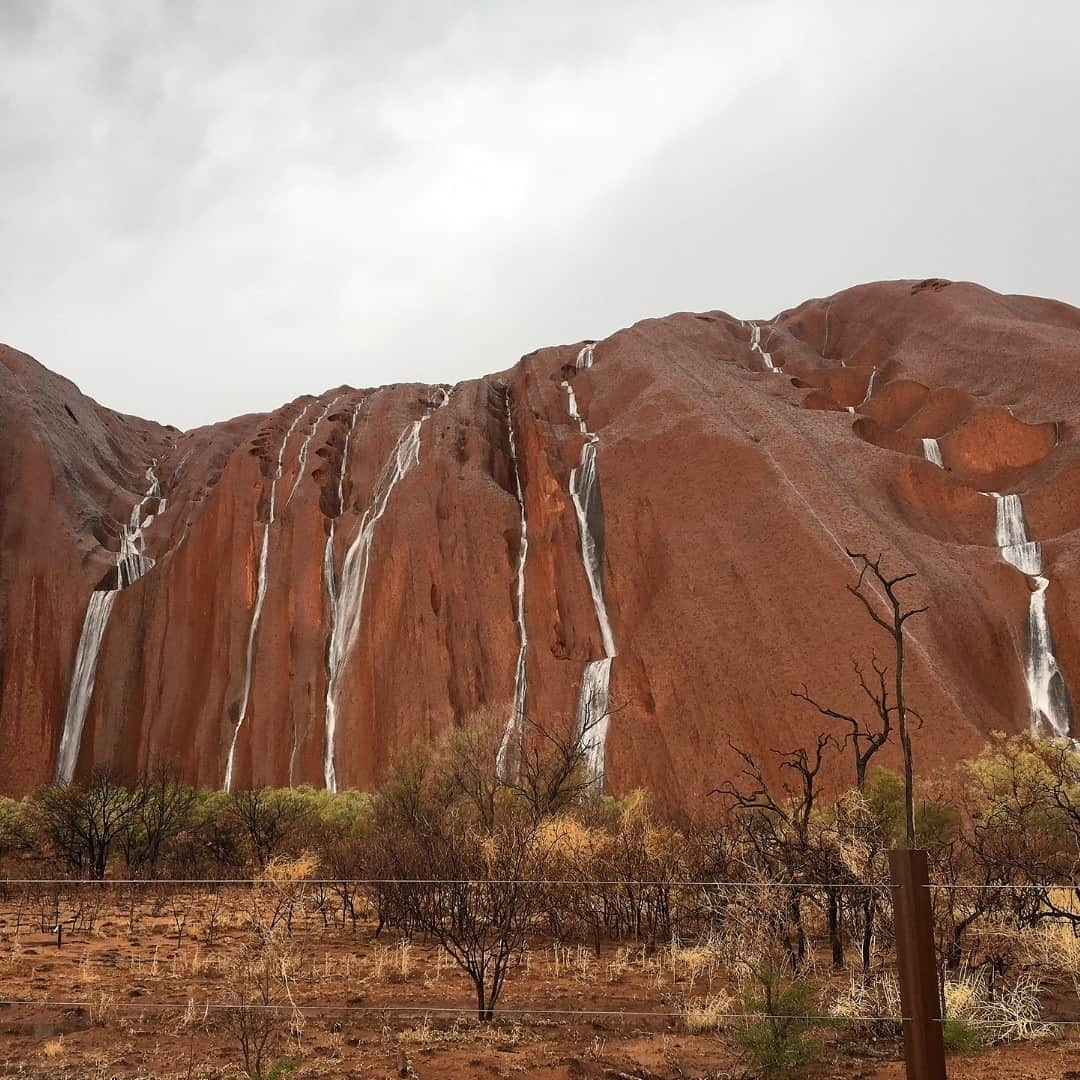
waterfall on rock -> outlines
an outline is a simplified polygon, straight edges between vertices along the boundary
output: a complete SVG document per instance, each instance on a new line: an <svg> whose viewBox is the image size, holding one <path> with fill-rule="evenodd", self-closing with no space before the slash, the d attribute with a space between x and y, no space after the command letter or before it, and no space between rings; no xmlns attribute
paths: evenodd
<svg viewBox="0 0 1080 1080"><path fill-rule="evenodd" d="M258 566L256 592L248 633L239 717L235 725L227 757L224 784L224 791L231 791L236 747L240 730L246 719L250 698L256 636L267 589L270 540L270 531L276 519L276 489L283 473L284 456L289 439L310 407L305 405L288 427L279 449L270 489L268 520L264 526Z"/></svg>
<svg viewBox="0 0 1080 1080"><path fill-rule="evenodd" d="M939 444L937 438L923 438L921 441L924 458L936 465L943 468L943 461Z"/></svg>
<svg viewBox="0 0 1080 1080"><path fill-rule="evenodd" d="M782 367L775 365L769 352L764 349L761 344L761 327L755 323L750 323L750 329L751 333L750 348L752 353L755 352L760 355L767 370L774 373L782 373Z"/></svg>
<svg viewBox="0 0 1080 1080"><path fill-rule="evenodd" d="M156 461L146 469L147 492L133 507L127 523L121 526L119 550L116 563L117 576L115 589L93 591L90 596L78 645L58 750L56 776L64 784L72 779L77 764L85 720L94 686L97 664L105 632L117 592L136 581L154 566L154 560L144 554L144 529L167 507L155 471ZM143 519L142 510L152 500L155 504L152 513Z"/></svg>
<svg viewBox="0 0 1080 1080"><path fill-rule="evenodd" d="M336 516L330 520L323 561L324 579L327 590L331 620L333 624L337 602L337 587L334 560L334 543L337 519L344 511L344 493L349 457L349 447L359 411L363 403L363 398L353 408L344 441L341 464L338 474L337 497L337 509Z"/></svg>
<svg viewBox="0 0 1080 1080"><path fill-rule="evenodd" d="M315 418L300 445L295 479L285 504L286 508L290 504L304 476L310 444L320 426L326 419L330 412L341 399L342 395L338 394L329 401ZM332 602L333 599L333 544L334 522L331 518L327 543L324 550L323 563L324 579ZM294 784L297 755L299 748L299 735L295 713L292 718L292 736L290 753L288 778L290 787ZM354 408L349 428L346 435L345 455L347 459L348 443L359 407L358 403ZM339 475L338 492L338 504L340 509L343 497L344 461ZM330 577L326 578L326 565L328 556L330 560Z"/></svg>
<svg viewBox="0 0 1080 1080"><path fill-rule="evenodd" d="M361 399L354 405L344 441L341 464L338 473L337 500L337 509L336 516L330 519L323 559L323 575L327 596L328 612L331 628L337 625L338 611L338 586L334 555L334 549L337 519L344 513L344 495L349 459L349 448L359 411L365 399ZM334 704L328 700L327 705L327 728L336 727L336 721L330 717ZM296 739L294 731L293 760L297 751ZM324 750L324 781L326 767ZM294 766L291 762L291 773Z"/></svg>
<svg viewBox="0 0 1080 1080"><path fill-rule="evenodd" d="M406 427L399 437L375 484L370 504L364 514L356 535L345 554L340 577L331 596L331 631L327 657L327 681L324 763L324 780L327 790L335 791L337 786L335 756L337 699L341 677L359 630L371 550L377 524L385 511L391 494L398 483L419 461L420 437L423 424L450 399L445 389L438 388L434 399L425 410L423 416ZM327 567L332 570L333 559L332 548L328 545Z"/></svg>
<svg viewBox="0 0 1080 1080"><path fill-rule="evenodd" d="M596 457L599 439L587 426L578 409L576 397L572 386L564 380L561 385L568 398L568 412L585 438L578 466L571 470L568 485L577 520L583 564L600 632L604 656L587 664L583 677L578 708L578 731L586 740L586 759L592 776L602 785L605 766L605 750L608 721L611 660L617 655L603 591L603 519ZM578 355L577 365L579 369L591 367L593 360L593 346L588 344Z"/></svg>
<svg viewBox="0 0 1080 1080"><path fill-rule="evenodd" d="M1028 656L1026 660L1026 677L1032 714L1032 730L1035 735L1069 737L1071 733L1072 715L1071 697L1053 651L1053 641L1046 604L1046 592L1050 581L1043 573L1042 544L1029 540L1020 497L1016 494L1004 495L991 491L996 503L996 539L1004 560L1030 578L1032 587L1029 603L1028 626Z"/></svg>
<svg viewBox="0 0 1080 1080"><path fill-rule="evenodd" d="M97 662L106 627L116 595L116 590L97 590L91 593L77 649L74 673L71 683L57 761L57 780L64 783L69 782L73 777L79 753L84 722L94 685Z"/></svg>
<svg viewBox="0 0 1080 1080"><path fill-rule="evenodd" d="M512 708L497 754L497 774L503 779L517 778L520 767L521 744L524 732L527 685L526 659L528 643L525 602L525 579L528 545L527 520L520 469L513 424L510 391L507 387L505 398L508 443L520 518L520 533L516 577L516 594L515 617L518 630L519 648L515 674Z"/></svg>
<svg viewBox="0 0 1080 1080"><path fill-rule="evenodd" d="M302 480L307 460L309 445L319 426L326 418L329 412L340 399L340 394L331 400L313 422L310 428L301 443L295 479L285 503L286 507L290 504Z"/></svg>
<svg viewBox="0 0 1080 1080"><path fill-rule="evenodd" d="M1019 495L1002 495L994 493L996 504L996 538L1004 560L1026 575L1035 576L1042 573L1042 555L1041 544L1028 540L1025 520Z"/></svg>
<svg viewBox="0 0 1080 1080"><path fill-rule="evenodd" d="M872 395L875 381L879 370L874 366L868 381L866 390L863 398L857 406L848 406L847 410L850 414L854 414L858 409L863 407L869 402Z"/></svg>

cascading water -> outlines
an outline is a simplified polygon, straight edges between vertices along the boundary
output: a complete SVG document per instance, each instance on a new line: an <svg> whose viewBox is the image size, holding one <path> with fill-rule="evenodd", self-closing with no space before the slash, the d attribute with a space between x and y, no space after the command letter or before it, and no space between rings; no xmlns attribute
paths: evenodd
<svg viewBox="0 0 1080 1080"><path fill-rule="evenodd" d="M1019 494L1003 495L992 493L996 503L996 538L1004 560L1028 576L1039 576L1042 572L1042 553L1041 544L1028 540L1025 520Z"/></svg>
<svg viewBox="0 0 1080 1080"><path fill-rule="evenodd" d="M326 585L332 626L336 619L337 591L334 562L334 542L336 527L336 517L330 520L327 540L324 549L324 580ZM344 511L344 490L347 472L350 442L363 399L353 407L343 446L342 460L338 475L337 502L337 515L340 516Z"/></svg>
<svg viewBox="0 0 1080 1080"><path fill-rule="evenodd" d="M57 780L62 783L70 782L74 773L79 753L84 722L95 680L97 662L106 627L117 592L98 590L91 593L77 649L75 665L57 759Z"/></svg>
<svg viewBox="0 0 1080 1080"><path fill-rule="evenodd" d="M516 580L516 620L519 637L519 651L516 666L512 710L497 755L497 773L502 780L516 775L520 766L521 741L524 731L527 684L526 659L528 641L525 613L525 577L528 546L527 519L513 424L510 391L508 387L505 397L508 440L520 517L520 533ZM591 346L589 362L583 366L591 365Z"/></svg>
<svg viewBox="0 0 1080 1080"><path fill-rule="evenodd" d="M399 437L375 484L371 502L362 519L356 536L346 551L340 576L333 588L333 550L329 542L324 563L330 598L331 631L327 657L326 727L324 753L324 782L328 790L335 791L337 783L335 753L337 696L341 677L359 630L371 550L377 523L384 513L394 488L419 461L420 438L423 424L450 400L447 392L439 387L435 399L425 410L423 416L406 427Z"/></svg>
<svg viewBox="0 0 1080 1080"><path fill-rule="evenodd" d="M778 366L774 364L770 353L763 348L761 344L761 327L755 323L750 323L751 334L750 347L752 353L756 352L760 355L767 370L774 373L782 373L782 367Z"/></svg>
<svg viewBox="0 0 1080 1080"><path fill-rule="evenodd" d="M162 498L160 484L155 472L156 461L146 469L145 475L149 488L142 499L134 504L127 524L121 526L119 555L117 564L118 570L118 589L131 584L153 567L155 561L144 553L143 533L157 515L165 511L167 501ZM149 501L155 501L154 510L143 519L142 512Z"/></svg>
<svg viewBox="0 0 1080 1080"><path fill-rule="evenodd" d="M939 467L943 468L943 461L939 444L937 438L923 438L921 441L924 458Z"/></svg>
<svg viewBox="0 0 1080 1080"><path fill-rule="evenodd" d="M93 591L89 599L79 640L58 751L56 776L59 782L66 783L72 779L77 764L85 720L94 686L97 664L105 632L118 591L136 581L154 566L154 560L144 553L144 530L158 514L164 512L166 504L155 471L156 461L145 471L149 487L142 499L134 504L128 522L121 526L115 589ZM154 512L142 519L142 509L151 500L155 501Z"/></svg>
<svg viewBox="0 0 1080 1080"><path fill-rule="evenodd" d="M578 708L578 731L590 739L585 747L587 766L597 783L603 783L608 720L611 662L617 653L603 592L603 524L596 456L599 437L589 430L579 411L572 386L564 380L561 385L567 395L569 413L585 437L578 466L571 470L569 481L570 494L578 524L583 563L602 640L604 657L587 663L583 676ZM577 365L579 369L591 367L593 347L588 344L578 355Z"/></svg>
<svg viewBox="0 0 1080 1080"><path fill-rule="evenodd" d="M1032 587L1029 604L1028 625L1029 648L1026 663L1026 678L1031 706L1033 734L1048 734L1056 737L1070 737L1073 711L1070 696L1055 656L1045 596L1050 580L1044 576L1041 543L1029 541L1020 496L1015 494L1005 495L990 491L996 502L996 539L1004 560L1030 578Z"/></svg>
<svg viewBox="0 0 1080 1080"><path fill-rule="evenodd" d="M337 623L338 591L334 560L334 546L336 530L336 517L330 519L326 543L324 547L323 570L331 628ZM359 411L363 403L363 398L353 406L343 446L342 459L338 474L337 501L337 517L344 513L344 494L349 454L349 447ZM290 783L294 774L296 753L298 748L298 734L294 726L293 744L290 761ZM325 778L325 758L324 760L324 780Z"/></svg>
<svg viewBox="0 0 1080 1080"><path fill-rule="evenodd" d="M1071 737L1072 711L1071 701L1063 675L1058 666L1054 652L1045 594L1050 581L1041 575L1034 578L1035 587L1031 595L1028 620L1029 652L1026 673L1036 727L1047 726L1054 737Z"/></svg>
<svg viewBox="0 0 1080 1080"><path fill-rule="evenodd" d="M248 634L242 694L238 720L235 726L227 758L223 790L231 792L236 748L240 730L246 718L250 697L256 635L267 590L270 537L270 530L276 518L276 489L283 472L284 455L290 437L310 406L304 406L288 427L280 447L270 489L268 520L264 527L259 560L256 595Z"/></svg>
<svg viewBox="0 0 1080 1080"><path fill-rule="evenodd" d="M334 406L340 399L340 394L330 401L316 418L302 441L299 452L296 476L293 484L285 503L286 508L290 503L296 492L303 477L308 454L309 445L318 428Z"/></svg>
<svg viewBox="0 0 1080 1080"><path fill-rule="evenodd" d="M878 368L874 367L869 378L864 396L858 406L848 406L847 410L850 414L854 414L856 410L863 407L869 402L872 395L875 381L878 373Z"/></svg>

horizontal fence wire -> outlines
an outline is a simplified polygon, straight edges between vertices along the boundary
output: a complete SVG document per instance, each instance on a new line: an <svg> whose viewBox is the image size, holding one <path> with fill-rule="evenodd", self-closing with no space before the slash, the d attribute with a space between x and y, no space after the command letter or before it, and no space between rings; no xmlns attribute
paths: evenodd
<svg viewBox="0 0 1080 1080"><path fill-rule="evenodd" d="M190 1000L186 1002L109 1002L107 1007L134 1010L179 1010L196 1013L250 1011L259 1010L286 1012L290 1015L318 1013L382 1014L473 1017L477 1011L476 1006L400 1005L362 1005L327 1003L236 1003ZM494 1017L596 1017L650 1019L685 1019L685 1012L607 1009L554 1009L541 1006L495 1007ZM859 1023L909 1023L911 1019L902 1016L810 1014L777 1014L753 1012L749 1013L724 1013L717 1017L717 1022L774 1020L808 1022L822 1024ZM22 999L0 999L0 1006L84 1009L91 1013L102 1006L94 1001ZM1033 1027L1080 1027L1080 1020L1040 1019L1027 1021ZM976 1026L1003 1027L1003 1021L964 1017L964 1023ZM953 1017L933 1018L939 1024L948 1023Z"/></svg>
<svg viewBox="0 0 1080 1080"><path fill-rule="evenodd" d="M989 884L937 883L931 882L927 887L931 889L936 889L952 891L992 891L996 890L1019 891L1035 890L1040 891L1080 891L1080 882L1076 883L1022 884Z"/></svg>
<svg viewBox="0 0 1080 1080"><path fill-rule="evenodd" d="M471 1016L477 1012L476 1006L402 1005L357 1005L345 1003L234 1003L190 1000L186 1002L108 1002L108 1009L208 1011L262 1010L291 1013L338 1012L359 1014L458 1015ZM683 1019L685 1012L620 1009L553 1009L540 1006L495 1007L495 1016L594 1016L664 1019ZM910 1022L910 1018L892 1015L774 1014L761 1012L721 1013L717 1020L790 1020L820 1023L876 1022L898 1023ZM22 1007L77 1008L92 1012L102 1006L94 1001L40 999L0 999L0 1006ZM1080 1026L1080 1020L1032 1019L1031 1026ZM983 1018L964 1018L965 1023L993 1027L1003 1027L1003 1021ZM937 1023L947 1023L952 1017L936 1018Z"/></svg>
<svg viewBox="0 0 1080 1080"><path fill-rule="evenodd" d="M140 878L132 879L96 879L0 878L0 887L12 885L106 886L113 885L260 885L264 886L287 885L315 885L332 886L349 885L372 886L395 885L463 885L477 884L508 885L598 886L616 886L635 885L649 887L711 888L856 889L893 889L899 887L891 883L834 883L787 881L697 881L618 879L494 879L472 878L443 879L347 878L282 878L264 877L260 878L205 879Z"/></svg>
<svg viewBox="0 0 1080 1080"><path fill-rule="evenodd" d="M203 1002L192 999L187 1002L109 1002L106 1008L147 1009L179 1009L196 1012L210 1010L268 1010L292 1013L319 1012L437 1014L471 1015L477 1012L477 1006L388 1005L384 1006L325 1003L249 1003ZM683 1019L685 1012L605 1009L553 1009L542 1006L505 1008L496 1006L495 1016L598 1016L664 1019ZM771 1014L755 1012L751 1013L723 1013L720 1020L798 1020L816 1022L879 1022L902 1023L905 1018L898 1016L852 1016ZM0 1006L40 1006L66 1008L84 1008L90 1011L100 1008L96 1002L23 999L0 999Z"/></svg>
<svg viewBox="0 0 1080 1080"><path fill-rule="evenodd" d="M0 878L0 886L178 886L269 886L292 885L340 886L471 885L477 884L504 885L594 886L609 887L632 885L645 887L704 888L848 889L852 890L893 889L900 887L890 882L731 881L725 880L707 881L644 879L496 879L474 878L438 879L410 878L358 878L344 877L314 878L263 877L259 878L113 878L97 879L75 878ZM977 884L930 882L924 888L954 891L1080 891L1080 882L995 884Z"/></svg>

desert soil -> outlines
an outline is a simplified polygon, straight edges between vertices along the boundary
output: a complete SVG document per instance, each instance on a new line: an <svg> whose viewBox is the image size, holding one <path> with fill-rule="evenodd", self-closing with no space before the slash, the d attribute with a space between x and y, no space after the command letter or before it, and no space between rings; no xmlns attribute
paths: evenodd
<svg viewBox="0 0 1080 1080"><path fill-rule="evenodd" d="M746 1060L727 1032L688 1033L682 1007L724 991L724 973L660 949L607 944L598 958L586 947L535 944L508 979L495 1024L478 1025L472 1017L471 985L436 946L418 940L408 944L386 933L374 939L374 924L359 923L355 930L324 924L321 915L297 910L290 938L279 924L270 939L288 975L287 992L277 980L271 1060L289 1055L300 1060L293 1077L490 1077L523 1075L554 1080L591 1077L733 1078L746 1075ZM203 893L141 889L133 907L118 892L109 899L61 901L67 932L60 948L50 930L53 905L42 896L6 896L0 908L0 1077L232 1078L240 1075L240 1043L229 1027L227 1011L242 988L239 960L255 926L268 926L276 901L231 894L218 899ZM1001 1047L950 1057L949 1076L975 1079L1080 1078L1080 1028L1066 1030L1057 1040ZM824 1058L804 1075L855 1080L898 1080L905 1075L897 1038L874 1038L841 1025L824 1033ZM304 1014L298 1025L288 994Z"/></svg>

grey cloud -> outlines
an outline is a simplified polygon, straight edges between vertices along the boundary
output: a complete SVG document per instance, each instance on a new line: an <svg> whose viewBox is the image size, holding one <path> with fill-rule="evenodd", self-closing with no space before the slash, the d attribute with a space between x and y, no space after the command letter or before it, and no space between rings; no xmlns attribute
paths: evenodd
<svg viewBox="0 0 1080 1080"><path fill-rule="evenodd" d="M0 6L0 231L16 257L0 264L0 337L73 378L95 397L120 409L186 425L261 408L342 382L451 380L506 366L535 346L603 334L635 319L675 309L721 307L755 317L872 277L943 274L1080 301L1069 226L1080 158L1069 137L1080 78L1069 54L1080 16L1064 3L1037 21L1007 3L752 3L448 4L130 2L55 0L47 5L9 2Z"/></svg>

